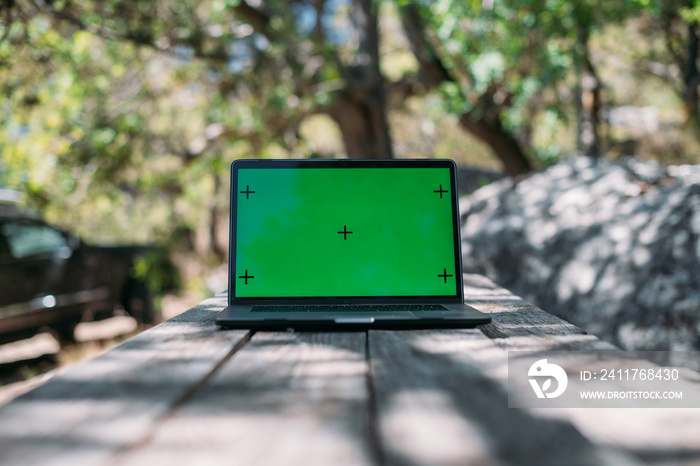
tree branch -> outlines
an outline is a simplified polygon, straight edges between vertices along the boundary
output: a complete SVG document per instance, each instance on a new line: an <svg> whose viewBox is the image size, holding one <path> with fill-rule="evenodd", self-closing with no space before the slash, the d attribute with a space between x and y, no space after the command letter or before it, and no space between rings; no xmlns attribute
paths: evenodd
<svg viewBox="0 0 700 466"><path fill-rule="evenodd" d="M108 40L114 41L121 40L152 49L170 55L175 55L174 45L186 45L191 47L195 57L203 59L226 63L230 58L222 48L209 52L203 50L201 44L204 40L212 37L202 35L200 30L200 35L192 35L181 39L174 43L169 39L167 46L161 46L150 32L132 29L122 32L96 24L85 22L80 17L63 10L58 10L51 4L38 5L34 3L38 11L42 11L59 20Z"/></svg>
<svg viewBox="0 0 700 466"><path fill-rule="evenodd" d="M453 80L448 71L439 58L437 53L425 34L425 27L422 22L418 8L413 2L400 7L401 19L404 30L412 51L419 64L419 79L428 90L438 86L443 82L449 82Z"/></svg>
<svg viewBox="0 0 700 466"><path fill-rule="evenodd" d="M520 174L531 170L531 166L524 154L518 142L501 124L501 111L509 102L512 96L493 83L486 91L475 99L478 106L483 115L479 118L472 112L463 113L459 119L460 126L490 146L498 158L502 161L505 171L512 175ZM445 82L455 82L449 71L441 61L435 48L430 41L426 33L426 29L421 19L419 10L415 3L411 2L400 7L402 23L412 51L419 63L419 81L428 89L435 88ZM406 92L415 90L417 86L408 79L396 88L402 89ZM464 89L460 88L463 94ZM466 78L471 79L471 75Z"/></svg>
<svg viewBox="0 0 700 466"><path fill-rule="evenodd" d="M238 17L252 27L254 31L265 36L269 40L273 39L269 26L272 16L260 9L255 8L251 6L244 0L241 0L237 6L233 7L233 10Z"/></svg>

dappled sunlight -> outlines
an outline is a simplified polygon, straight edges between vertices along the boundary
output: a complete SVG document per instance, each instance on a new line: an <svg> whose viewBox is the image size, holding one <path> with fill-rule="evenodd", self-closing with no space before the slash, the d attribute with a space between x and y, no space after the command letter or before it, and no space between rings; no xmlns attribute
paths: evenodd
<svg viewBox="0 0 700 466"><path fill-rule="evenodd" d="M78 325L75 330L75 335L76 341L81 342L96 340L109 340L125 334L131 334L137 331L138 327L138 323L134 318L127 316L117 316L110 319L96 322L85 322Z"/></svg>
<svg viewBox="0 0 700 466"><path fill-rule="evenodd" d="M696 313L700 271L697 238L700 214L696 209L698 192L691 176L672 177L663 166L630 159L612 163L579 157L567 160L522 180L515 184L496 183L488 188L490 192L474 194L463 214L462 243L465 270L483 273L544 309L614 343L630 349L691 349L697 347L700 329Z"/></svg>
<svg viewBox="0 0 700 466"><path fill-rule="evenodd" d="M7 364L15 361L19 361L37 357L39 355L57 353L60 349L59 343L48 333L41 333L31 338L11 343L5 344L0 347L0 364Z"/></svg>
<svg viewBox="0 0 700 466"><path fill-rule="evenodd" d="M609 449L605 454L612 464L624 464L626 453L642 458L695 458L698 454L696 443L696 433L699 426L695 410L661 409L529 409L505 408L506 413L501 413L501 403L507 405L508 389L508 351L534 351L543 353L591 348L594 343L597 350L617 350L612 345L601 343L592 335L560 335L555 339L530 335L526 337L510 336L502 341L481 338L466 331L434 332L413 332L405 337L405 341L415 353L419 351L421 364L441 366L440 371L457 379L439 381L440 390L433 389L426 374L421 380L405 386L385 400L391 408L382 411L382 425L400 440L395 446L390 440L387 446L408 457L443 458L438 451L421 449L422 442L420 436L430 436L431 432L420 429L447 410L459 412L461 416L446 423L448 434L469 435L469 441L449 443L450 435L434 441L443 445L444 454L467 454L475 460L482 458L485 449L495 441L499 446L497 456L504 454L502 448L519 448L516 442L510 444L514 435L529 439L531 446L537 444L539 437L536 432L519 432L514 424L518 418L537 419L542 433L555 429L566 429L572 425L590 441ZM501 414L507 415L508 421L490 423L477 415L482 391L488 386L492 396L489 406L489 418L500 419ZM572 370L585 369L574 350L569 359ZM422 415L424 422L411 424L411 415ZM697 373L689 372L688 382L697 384ZM660 425L668 426L668 436L658 430ZM684 432L680 435L673 433L677 428ZM501 396L503 401L493 401ZM534 454L529 450L524 456ZM469 407L463 404L466 399Z"/></svg>
<svg viewBox="0 0 700 466"><path fill-rule="evenodd" d="M570 465L695 464L700 456L700 409L509 409L508 357L518 351L567 352L568 371L589 369L597 362L576 352L642 348L673 350L684 386L699 394L698 359L681 351L700 347L700 166L699 40L700 4L686 1L581 2L465 1L276 0L64 1L0 1L0 190L19 194L0 200L0 216L38 216L75 234L69 245L129 244L159 251L157 257L131 262L124 272L144 286L139 295L122 283L114 287L126 299L103 310L136 315L78 326L76 340L114 344L113 335L143 331L96 356L62 368L0 408L0 464L259 465ZM459 200L464 274L464 301L493 319L477 328L318 332L225 330L214 319L228 304L228 261L246 258L231 244L230 221L247 223L238 206L230 206L231 163L240 159L427 158L456 160L459 193L475 192ZM282 238L274 228L263 235L253 227L248 244L268 235L269 269L302 273L326 252L321 243L313 255L297 248L309 229ZM433 234L431 244L409 244L413 255L399 254L392 272L403 296L440 296L459 271L443 270L433 294L407 279L410 259L452 247ZM0 268L3 284L29 289L27 301L58 312L60 295L29 290L30 267ZM404 220L403 232L415 230L407 218L414 213L428 226L437 224L415 202L403 211L390 201L384 208ZM295 205L281 216L284 192L264 201L277 208L258 230L296 218ZM337 226L347 243L375 220L360 208L358 223ZM45 333L28 342L58 360L64 350ZM362 205L380 202L375 182L367 182L353 199ZM165 322L143 330L154 321L146 297L157 290ZM359 261L350 276L387 275L370 262ZM329 182L315 194L331 203L324 212L339 213L328 190L349 191ZM25 345L2 347L0 357L27 358ZM75 316L102 318L99 304L76 308ZM66 245L45 260L56 263L78 254ZM272 276L243 267L243 285ZM115 273L102 266L94 274L116 283ZM0 265L13 264L12 252L0 251ZM391 232L381 243L405 241ZM627 367L625 361L609 359L610 367ZM683 164L668 167L641 159Z"/></svg>
<svg viewBox="0 0 700 466"><path fill-rule="evenodd" d="M507 375L507 350L496 341L470 329L445 331L389 332L369 332L370 353L372 364L372 379L379 408L380 432L386 445L385 456L401 464L402 460L410 463L410 458L424 458L424 465L451 460L455 464L463 464L467 458L479 464L517 463L522 464L568 464L571 457L589 457L595 465L604 461L585 439L565 420L550 419L524 410L508 408ZM434 439L433 444L441 448L425 447L424 436L432 439L446 428L445 436ZM552 448L549 444L556 436L565 448ZM429 426L437 426L431 432Z"/></svg>
<svg viewBox="0 0 700 466"><path fill-rule="evenodd" d="M383 432L387 440L386 448L392 453L407 457L422 464L469 464L488 465L497 463L491 456L488 433L480 431L478 426L466 419L454 415L456 408L452 399L440 389L431 390L405 390L392 395L386 403L380 420ZM400 439L400 445L394 445L393 439ZM435 429L434 425L439 425L440 429Z"/></svg>
<svg viewBox="0 0 700 466"><path fill-rule="evenodd" d="M368 461L364 428L367 409L365 345L365 334L333 334L336 338L321 334L259 333L230 359L221 368L176 414L160 423L146 448L138 448L128 455L128 460L144 460L150 457L167 458L175 464L189 464L202 458L202 448L214 448L219 454L209 459L215 464L226 463L226 451L236 455L237 461L253 464L262 460L289 463L304 461L304 464L361 463Z"/></svg>
<svg viewBox="0 0 700 466"><path fill-rule="evenodd" d="M202 464L229 465L233 462L243 464L304 464L324 466L330 464L367 464L370 460L367 455L362 436L358 433L351 435L343 431L341 418L349 413L335 411L333 404L329 404L325 420L320 420L318 409L304 413L302 404L297 411L284 412L244 411L235 413L229 412L224 404L217 413L188 409L181 410L177 417L166 420L157 430L146 447L133 450L124 456L125 461L143 463L152 461L178 465Z"/></svg>

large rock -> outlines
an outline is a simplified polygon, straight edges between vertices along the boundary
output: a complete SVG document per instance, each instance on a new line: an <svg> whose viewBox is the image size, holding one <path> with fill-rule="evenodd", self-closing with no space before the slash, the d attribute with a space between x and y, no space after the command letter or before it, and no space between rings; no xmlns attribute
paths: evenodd
<svg viewBox="0 0 700 466"><path fill-rule="evenodd" d="M505 179L494 183L461 200L463 261L465 271L484 274L544 309L624 348L663 350L700 349L700 166L667 167L630 158L613 162L575 157L519 180Z"/></svg>
<svg viewBox="0 0 700 466"><path fill-rule="evenodd" d="M505 178L505 174L469 166L465 167L460 166L457 170L457 176L459 195L461 196L473 193L476 190L494 181Z"/></svg>

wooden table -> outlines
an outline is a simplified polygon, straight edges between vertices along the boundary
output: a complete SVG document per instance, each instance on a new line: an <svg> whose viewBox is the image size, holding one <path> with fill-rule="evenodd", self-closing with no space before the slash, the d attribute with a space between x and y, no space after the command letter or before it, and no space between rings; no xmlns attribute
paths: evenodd
<svg viewBox="0 0 700 466"><path fill-rule="evenodd" d="M580 329L529 304L480 276L465 275L467 303L493 316L493 322L475 329L330 333L220 331L213 323L214 316L226 303L225 293L207 300L196 307L129 340L98 357L79 364L0 409L0 465L108 465L289 464L312 465L357 464L423 465L436 464L473 465L559 465L700 464L700 409L549 409L531 410L507 408L507 349L615 349Z"/></svg>

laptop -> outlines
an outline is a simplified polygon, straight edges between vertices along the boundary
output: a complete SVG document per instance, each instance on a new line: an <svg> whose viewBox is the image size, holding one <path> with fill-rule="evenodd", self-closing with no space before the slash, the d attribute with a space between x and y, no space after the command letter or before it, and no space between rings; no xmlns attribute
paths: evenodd
<svg viewBox="0 0 700 466"><path fill-rule="evenodd" d="M223 328L271 329L372 329L471 327L490 322L490 316L474 309L464 303L455 162L451 160L358 160L236 160L231 168L229 275L228 305L214 320Z"/></svg>

